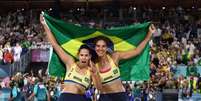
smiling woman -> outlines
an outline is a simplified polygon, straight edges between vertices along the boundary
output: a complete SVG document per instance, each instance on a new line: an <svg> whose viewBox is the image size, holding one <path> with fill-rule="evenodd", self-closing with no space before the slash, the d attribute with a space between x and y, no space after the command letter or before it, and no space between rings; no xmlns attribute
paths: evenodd
<svg viewBox="0 0 201 101"><path fill-rule="evenodd" d="M96 65L97 69L100 74L101 81L103 85L102 89L101 90L100 101L128 101L128 98L125 92L125 90L120 79L120 72L118 64L120 60L127 59L134 57L141 53L144 48L149 41L151 37L153 32L155 32L155 28L152 24L149 28L149 30L146 37L145 38L135 49L132 49L127 51L115 52L111 52L113 53L108 52L109 48L109 39L106 37L102 36L98 36L95 41L94 43L95 45L95 50L98 56L97 58Z"/></svg>

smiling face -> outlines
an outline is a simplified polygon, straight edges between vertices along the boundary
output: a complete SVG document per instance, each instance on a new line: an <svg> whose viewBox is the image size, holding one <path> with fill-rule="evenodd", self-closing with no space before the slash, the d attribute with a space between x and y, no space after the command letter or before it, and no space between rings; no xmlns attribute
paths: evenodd
<svg viewBox="0 0 201 101"><path fill-rule="evenodd" d="M80 50L78 54L79 57L79 61L81 65L87 66L89 63L90 58L91 60L91 56L88 49L87 49L84 48Z"/></svg>
<svg viewBox="0 0 201 101"><path fill-rule="evenodd" d="M107 49L108 48L106 42L103 40L98 40L96 43L95 50L98 56L101 57L105 55L106 55Z"/></svg>

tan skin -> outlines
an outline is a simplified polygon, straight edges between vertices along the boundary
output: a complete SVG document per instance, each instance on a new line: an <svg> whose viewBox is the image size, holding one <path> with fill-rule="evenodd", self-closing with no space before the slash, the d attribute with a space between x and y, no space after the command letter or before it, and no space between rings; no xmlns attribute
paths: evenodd
<svg viewBox="0 0 201 101"><path fill-rule="evenodd" d="M79 61L75 62L74 58L72 57L63 50L58 44L52 33L48 28L46 24L45 25L44 20L41 14L40 19L40 21L42 24L44 28L47 35L47 37L48 41L49 41L56 52L62 61L66 66L67 71L68 70L75 64L77 65L76 71L82 75L84 75L88 72L86 71L90 71L92 81L95 87L100 90L102 89L102 85L100 81L100 77L96 69L95 65L91 60L91 56L88 49L81 49L79 53L78 54ZM85 92L85 88L78 84L72 83L66 83L61 87L63 88L63 92L66 92L76 94L84 94Z"/></svg>
<svg viewBox="0 0 201 101"><path fill-rule="evenodd" d="M143 41L134 49L128 51L120 52L115 52L110 55L114 62L118 67L118 65L119 61L124 59L128 59L136 56L140 54L145 47L146 45L149 41L152 36L152 33L154 33L156 29L155 29L154 25L151 25L149 28L149 33L148 31L147 35ZM109 55L107 52L107 48L108 48L105 41L103 40L99 40L94 44L96 44L95 49L96 52L98 56L98 59L99 71L106 70L110 68L111 68L109 61L107 57L107 55ZM118 79L103 85L101 92L102 94L113 93L121 92L125 92L125 90L122 84L121 80Z"/></svg>

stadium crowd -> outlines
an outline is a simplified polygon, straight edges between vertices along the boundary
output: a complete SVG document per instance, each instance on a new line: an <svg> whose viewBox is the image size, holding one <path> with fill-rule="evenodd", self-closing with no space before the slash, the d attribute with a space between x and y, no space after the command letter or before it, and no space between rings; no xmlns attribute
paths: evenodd
<svg viewBox="0 0 201 101"><path fill-rule="evenodd" d="M141 81L133 83L131 82L124 84L127 91L131 101L138 98L144 101L152 100L157 101L162 101L162 95L163 89L177 89L180 100L186 99L190 99L193 94L201 94L201 77L199 72L197 66L201 66L201 19L196 17L194 13L188 13L195 10L193 9L187 10L180 7L176 8L167 9L165 8L161 9L153 10L149 8L137 9L133 9L132 7L123 12L125 17L119 17L118 19L114 19L115 14L111 12L107 11L92 11L93 13L99 15L88 17L84 15L86 14L82 14L82 9L76 9L69 14L62 13L62 18L79 26L88 26L92 28L110 28L118 26L122 26L131 24L136 23L140 23L146 21L153 21L153 22L157 28L157 32L153 34L153 39L150 43L151 48L150 79L149 81ZM4 65L19 61L21 55L26 54L29 48L37 44L45 41L44 35L41 26L35 18L31 19L24 11L19 11L14 12L10 12L5 16L0 16L0 62ZM6 78L1 82L1 89L10 88L11 90L9 97L15 101L30 100L34 98L43 99L54 101L58 98L62 87L62 80L60 79L51 78L46 75L42 75L40 70L39 72L39 76L37 76L32 73L18 73L12 77ZM186 75L175 76L178 65L187 66L187 71ZM5 97L0 98L1 101L6 101L9 99ZM76 12L79 13L75 15L71 14ZM107 15L103 15L104 12L109 14ZM85 95L91 95L89 92ZM103 20L103 16L106 16ZM0 95L2 94L0 91Z"/></svg>
<svg viewBox="0 0 201 101"><path fill-rule="evenodd" d="M25 54L31 46L31 45L35 45L38 43L44 42L43 41L44 39L41 31L41 27L39 24L32 22L34 23L30 23L30 22L27 15L23 10L18 10L14 12L10 12L6 15L4 15L0 16L0 64L10 64L14 62L18 62L20 59L21 55Z"/></svg>

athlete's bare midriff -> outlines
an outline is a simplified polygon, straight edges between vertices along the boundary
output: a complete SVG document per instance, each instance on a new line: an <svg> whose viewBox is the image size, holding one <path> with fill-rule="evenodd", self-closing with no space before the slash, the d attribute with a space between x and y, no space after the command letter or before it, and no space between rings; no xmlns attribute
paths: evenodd
<svg viewBox="0 0 201 101"><path fill-rule="evenodd" d="M74 83L66 83L62 85L63 90L62 91L63 93L67 93L78 94L85 94L85 88L78 84Z"/></svg>
<svg viewBox="0 0 201 101"><path fill-rule="evenodd" d="M125 92L125 90L123 86L121 81L118 79L116 80L115 80L111 82L105 84L104 83L101 91L101 95L102 94L114 93Z"/></svg>

